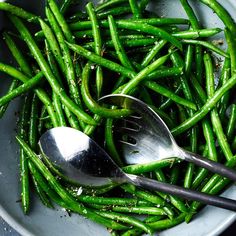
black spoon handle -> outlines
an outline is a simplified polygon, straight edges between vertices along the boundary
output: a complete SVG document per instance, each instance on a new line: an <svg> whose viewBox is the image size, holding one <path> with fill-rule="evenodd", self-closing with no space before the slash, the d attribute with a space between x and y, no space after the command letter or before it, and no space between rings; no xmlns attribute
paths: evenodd
<svg viewBox="0 0 236 236"><path fill-rule="evenodd" d="M200 202L204 204L211 205L222 208L234 211L236 211L236 200L229 199L222 197L210 195L205 193L199 192L181 187L179 186L173 185L142 177L127 174L127 176L129 180L128 181L135 185L143 188L146 189L152 190L159 191L170 194L175 195L188 200L192 200Z"/></svg>
<svg viewBox="0 0 236 236"><path fill-rule="evenodd" d="M186 151L184 151L184 157L186 161L196 164L196 165L204 168L214 173L216 173L220 175L236 182L236 171L227 167L222 164L218 163L203 157L197 154Z"/></svg>

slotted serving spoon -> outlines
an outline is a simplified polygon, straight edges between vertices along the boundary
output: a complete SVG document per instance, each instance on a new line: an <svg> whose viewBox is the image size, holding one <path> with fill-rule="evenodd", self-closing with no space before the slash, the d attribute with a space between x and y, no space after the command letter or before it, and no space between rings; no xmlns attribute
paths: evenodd
<svg viewBox="0 0 236 236"><path fill-rule="evenodd" d="M62 173L71 180L85 186L101 187L112 183L116 183L120 184L125 183L131 183L142 188L159 191L166 193L171 194L190 200L195 200L207 204L230 210L236 211L236 201L222 197L214 196L173 185L138 176L127 174L120 169L111 158L100 146L84 133L74 129L66 127L57 127L49 130L40 137L39 144L42 154L48 158L52 162L61 169Z"/></svg>
<svg viewBox="0 0 236 236"><path fill-rule="evenodd" d="M132 143L127 140L122 140L123 146L123 156L127 164L140 164L170 158L179 158L195 164L199 166L207 169L212 172L228 178L236 182L236 171L227 167L222 164L212 161L197 154L190 152L179 147L167 126L155 111L142 101L132 96L120 94L111 94L100 99L104 102L108 102L115 105L130 109L135 112L138 116L132 116L126 119L126 126L119 127L128 137L132 139Z"/></svg>

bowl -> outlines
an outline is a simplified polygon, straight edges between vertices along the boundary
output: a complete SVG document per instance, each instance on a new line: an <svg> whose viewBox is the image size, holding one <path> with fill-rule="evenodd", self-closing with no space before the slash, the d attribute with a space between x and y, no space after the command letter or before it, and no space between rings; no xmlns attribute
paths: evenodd
<svg viewBox="0 0 236 236"><path fill-rule="evenodd" d="M108 231L103 227L75 214L69 216L66 211L60 208L53 209L49 209L43 206L32 193L32 205L29 215L23 215L19 201L20 198L19 167L18 147L15 140L16 130L17 113L20 109L19 98L11 102L4 117L0 121L0 151L1 155L0 176L0 187L1 191L0 198L0 215L14 228L22 235L59 236L69 235L72 236L87 236L91 235L104 236L109 235ZM189 235L194 236L209 236L218 235L236 219L236 213L214 207L208 206L199 212L189 224L183 223L171 229L160 232L158 235L163 236L185 236ZM174 17L187 17L178 0L159 0L158 3L152 2L152 9L158 12L161 16ZM214 13L207 7L197 1L191 0L190 2L204 26L209 27L223 27L222 23ZM35 13L42 13L44 1L34 1L34 5L30 0L23 0L19 1L10 1ZM235 0L218 0L229 12L236 20L236 4ZM6 49L4 43L1 38L0 43L0 62L11 63L11 58L9 53ZM6 75L0 73L1 81L0 95L2 95L6 90L10 80ZM232 186L221 195L229 198L236 199L236 187ZM8 27L9 22L0 11L0 30L4 27ZM80 4L83 5L88 1L81 1ZM222 37L222 34L217 37Z"/></svg>

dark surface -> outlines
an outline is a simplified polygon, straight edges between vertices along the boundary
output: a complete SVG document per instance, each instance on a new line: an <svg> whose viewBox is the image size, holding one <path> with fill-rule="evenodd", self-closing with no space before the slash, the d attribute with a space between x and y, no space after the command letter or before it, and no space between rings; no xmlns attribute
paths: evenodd
<svg viewBox="0 0 236 236"><path fill-rule="evenodd" d="M1 217L0 220L0 236L20 236L20 234L19 234L14 230L5 222L4 222ZM235 223L231 225L228 229L223 232L220 236L231 236L235 235L236 229L236 221Z"/></svg>

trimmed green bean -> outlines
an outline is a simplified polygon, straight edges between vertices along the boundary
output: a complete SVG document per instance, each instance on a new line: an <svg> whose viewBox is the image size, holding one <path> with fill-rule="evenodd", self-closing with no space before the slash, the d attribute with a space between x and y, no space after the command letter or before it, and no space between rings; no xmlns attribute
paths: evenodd
<svg viewBox="0 0 236 236"><path fill-rule="evenodd" d="M209 42L198 40L185 39L181 41L183 42L183 43L196 45L200 45L205 47L220 55L224 57L229 58L229 54L225 52L221 49L217 47L213 44Z"/></svg>
<svg viewBox="0 0 236 236"><path fill-rule="evenodd" d="M136 0L129 0L130 7L133 15L133 18L137 19L142 18L142 15L138 4Z"/></svg>
<svg viewBox="0 0 236 236"><path fill-rule="evenodd" d="M177 95L173 92L160 85L155 82L150 81L146 81L145 83L144 81L145 86L154 91L160 94L169 98L177 103L194 110L198 110L197 109L196 105L192 102L185 99Z"/></svg>
<svg viewBox="0 0 236 236"><path fill-rule="evenodd" d="M69 27L65 20L64 16L61 13L59 8L57 4L54 0L49 0L47 1L49 6L57 21L61 28L62 32L63 32L66 39L68 41L72 43L74 42L74 39L71 32Z"/></svg>
<svg viewBox="0 0 236 236"><path fill-rule="evenodd" d="M111 211L123 213L133 213L141 215L141 214L156 215L167 215L165 211L163 209L155 207L141 206L122 206L110 205L112 206L97 205L92 203L90 206L96 209L98 209L102 211Z"/></svg>
<svg viewBox="0 0 236 236"><path fill-rule="evenodd" d="M36 191L41 201L46 207L54 209L52 208L54 208L51 202L46 194L38 183L35 177L33 176L35 175L30 176L32 177L33 183Z"/></svg>
<svg viewBox="0 0 236 236"><path fill-rule="evenodd" d="M219 17L223 22L225 25L231 32L234 36L236 33L236 25L233 19L230 15L224 8L222 5L215 0L200 0L201 2L205 4L213 10ZM233 41L236 42L235 38L234 37Z"/></svg>
<svg viewBox="0 0 236 236"><path fill-rule="evenodd" d="M133 66L130 61L127 55L119 38L119 36L117 32L117 29L115 21L113 17L109 15L108 20L112 41L116 50L117 55L122 65L132 70L134 70Z"/></svg>
<svg viewBox="0 0 236 236"><path fill-rule="evenodd" d="M162 159L164 160L160 160L149 163L143 164L139 164L129 165L122 168L126 173L133 174L141 174L147 172L153 171L165 167L173 165L173 163L177 160L173 159Z"/></svg>
<svg viewBox="0 0 236 236"><path fill-rule="evenodd" d="M235 131L236 123L236 104L232 104L230 116L228 124L226 131L226 135L228 140L231 141L233 137Z"/></svg>
<svg viewBox="0 0 236 236"><path fill-rule="evenodd" d="M140 220L137 219L133 217L124 215L120 213L108 212L99 211L95 211L97 214L102 216L119 222L119 221L125 223L129 223L129 224L137 227L141 229L150 235L153 235L152 229L147 225Z"/></svg>
<svg viewBox="0 0 236 236"><path fill-rule="evenodd" d="M6 104L15 98L27 92L33 88L35 88L42 80L43 76L44 76L42 72L39 72L38 74L31 79L26 82L25 83L10 91L10 88L9 91L7 94L0 98L0 106L2 106Z"/></svg>
<svg viewBox="0 0 236 236"><path fill-rule="evenodd" d="M38 19L39 17L18 7L6 2L0 2L0 10L6 11L17 16L30 22L38 23Z"/></svg>
<svg viewBox="0 0 236 236"><path fill-rule="evenodd" d="M14 79L11 83L7 92L7 94L13 93L11 92L13 91L18 87L19 83L20 82L16 79ZM2 118L6 111L9 104L9 102L5 103L5 104L0 106L0 118ZM6 96L6 95L2 97L2 98ZM1 102L1 97L0 100Z"/></svg>
<svg viewBox="0 0 236 236"><path fill-rule="evenodd" d="M91 69L91 63L87 63L83 70L82 76L82 80L81 91L83 99L87 107L93 112L98 115L105 117L114 118L118 118L123 116L127 116L131 112L127 109L115 109L117 110L105 108L101 106L93 100L92 96L90 95L89 88L89 80Z"/></svg>
<svg viewBox="0 0 236 236"><path fill-rule="evenodd" d="M6 32L4 32L3 35L4 38L6 43L12 54L14 58L17 62L20 67L20 71L21 69L26 75L31 76L31 71L29 66L26 60L22 60L24 57L22 53L18 48L16 45L16 44L10 35Z"/></svg>
<svg viewBox="0 0 236 236"><path fill-rule="evenodd" d="M106 119L105 128L105 144L108 150L108 152L111 156L112 158L115 162L117 164L121 167L123 166L123 163L117 150L114 142L113 129L113 119Z"/></svg>
<svg viewBox="0 0 236 236"><path fill-rule="evenodd" d="M27 153L21 147L20 152L20 165L21 185L21 198L22 208L25 215L29 212L30 202L30 196L29 177L29 171L28 166ZM25 96L21 114L19 124L19 134L22 139L26 140L27 138L28 124L30 113L30 106L32 98L32 96L28 95L26 96Z"/></svg>
<svg viewBox="0 0 236 236"><path fill-rule="evenodd" d="M86 5L87 12L92 23L92 32L94 40L95 48L95 53L98 55L102 55L102 42L100 28L94 8L92 3L91 2ZM97 98L99 98L101 94L103 85L103 72L101 67L99 65L96 69L96 82Z"/></svg>
<svg viewBox="0 0 236 236"><path fill-rule="evenodd" d="M159 26L175 24L188 24L189 22L188 20L180 18L148 18L146 19L132 19L120 20L116 20L116 24L122 26L123 24L124 26L126 22L135 23L150 24L148 25ZM91 29L91 25L92 25L91 21L81 21L74 23L70 24L70 29L74 31L75 30L80 30ZM108 21L106 20L102 20L99 24L103 27L108 27ZM131 30L133 30L132 28ZM135 28L134 30L136 30Z"/></svg>

